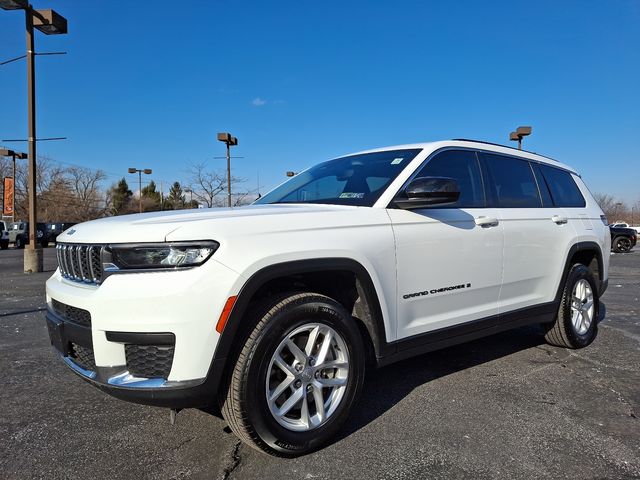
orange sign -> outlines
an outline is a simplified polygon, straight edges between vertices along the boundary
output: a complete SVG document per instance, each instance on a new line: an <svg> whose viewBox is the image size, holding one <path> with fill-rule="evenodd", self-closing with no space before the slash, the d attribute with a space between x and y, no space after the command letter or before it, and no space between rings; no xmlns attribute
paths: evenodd
<svg viewBox="0 0 640 480"><path fill-rule="evenodd" d="M4 186L4 194L3 196L4 200L3 204L4 206L3 211L3 215L13 215L14 209L13 199L14 197L14 179L11 177L5 177L3 182Z"/></svg>

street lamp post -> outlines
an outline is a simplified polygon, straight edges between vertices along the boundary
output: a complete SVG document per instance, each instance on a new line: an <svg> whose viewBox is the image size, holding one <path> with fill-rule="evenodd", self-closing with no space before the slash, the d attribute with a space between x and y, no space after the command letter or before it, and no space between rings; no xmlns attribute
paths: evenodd
<svg viewBox="0 0 640 480"><path fill-rule="evenodd" d="M138 173L139 177L139 213L142 213L142 200L141 183L142 185L141 177L142 173L148 174L152 174L152 169L145 169L129 168L127 173L133 174Z"/></svg>
<svg viewBox="0 0 640 480"><path fill-rule="evenodd" d="M532 127L528 126L519 126L515 132L510 132L510 141L518 141L518 149L521 150L522 148L522 141L523 137L530 135L532 132Z"/></svg>
<svg viewBox="0 0 640 480"><path fill-rule="evenodd" d="M36 116L35 93L35 70L34 27L47 35L67 33L67 20L52 10L34 10L27 0L0 0L0 8L7 10L16 10L20 9L25 10L27 79L28 109L28 151L29 173L28 184L29 222L29 242L24 253L24 272L41 272L43 268L42 250L36 241L37 224L36 169Z"/></svg>
<svg viewBox="0 0 640 480"><path fill-rule="evenodd" d="M218 133L217 136L218 141L220 141L226 144L227 173L227 187L228 207L232 207L231 190L231 182L230 151L230 146L237 146L238 142L237 138L230 135L230 133Z"/></svg>
<svg viewBox="0 0 640 480"><path fill-rule="evenodd" d="M15 222L15 196L16 174L16 159L26 159L28 154L11 150L4 149L0 149L0 156L12 157L12 168L13 166L12 175L13 180L12 201L12 211L11 215L12 219L12 223Z"/></svg>

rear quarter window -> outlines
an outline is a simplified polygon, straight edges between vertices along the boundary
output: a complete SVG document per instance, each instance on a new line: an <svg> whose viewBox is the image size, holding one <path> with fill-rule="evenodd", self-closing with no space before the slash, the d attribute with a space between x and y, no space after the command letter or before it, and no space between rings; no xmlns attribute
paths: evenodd
<svg viewBox="0 0 640 480"><path fill-rule="evenodd" d="M546 165L539 165L548 186L554 203L556 207L583 207L587 204L570 172Z"/></svg>

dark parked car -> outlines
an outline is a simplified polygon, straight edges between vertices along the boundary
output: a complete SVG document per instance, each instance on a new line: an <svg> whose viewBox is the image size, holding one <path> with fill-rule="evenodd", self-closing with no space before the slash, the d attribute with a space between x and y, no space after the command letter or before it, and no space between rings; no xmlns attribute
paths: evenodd
<svg viewBox="0 0 640 480"><path fill-rule="evenodd" d="M612 250L617 253L623 253L628 252L637 244L637 233L635 229L631 228L627 228L610 226L611 237L612 241Z"/></svg>
<svg viewBox="0 0 640 480"><path fill-rule="evenodd" d="M4 221L0 221L0 249L7 249L9 244L9 235L7 230L6 229L5 223Z"/></svg>
<svg viewBox="0 0 640 480"><path fill-rule="evenodd" d="M55 223L51 222L47 224L47 229L49 236L49 242L56 242L57 237L64 231L76 224L77 223L63 222L59 222Z"/></svg>

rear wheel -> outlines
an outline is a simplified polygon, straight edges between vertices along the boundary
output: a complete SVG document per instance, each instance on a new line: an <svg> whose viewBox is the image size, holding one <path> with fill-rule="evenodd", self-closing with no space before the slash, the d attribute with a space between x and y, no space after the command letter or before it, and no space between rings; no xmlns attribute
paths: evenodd
<svg viewBox="0 0 640 480"><path fill-rule="evenodd" d="M5 242L1 242L0 245L0 249L4 250L8 249L9 244L6 240Z"/></svg>
<svg viewBox="0 0 640 480"><path fill-rule="evenodd" d="M547 342L553 345L569 348L581 348L591 344L597 333L597 322L599 310L598 292L594 276L585 265L576 264L571 269L567 277L560 306L555 320L545 325L546 331L545 338Z"/></svg>
<svg viewBox="0 0 640 480"><path fill-rule="evenodd" d="M614 252L619 253L625 253L630 251L632 247L632 243L629 238L620 236L621 237L616 237L612 243Z"/></svg>
<svg viewBox="0 0 640 480"><path fill-rule="evenodd" d="M364 376L364 350L358 327L345 309L331 298L314 293L291 294L256 311L254 317L255 326L246 341L227 380L226 395L222 399L222 412L230 427L239 438L253 447L280 456L298 456L319 448L334 436L347 419L361 389Z"/></svg>

